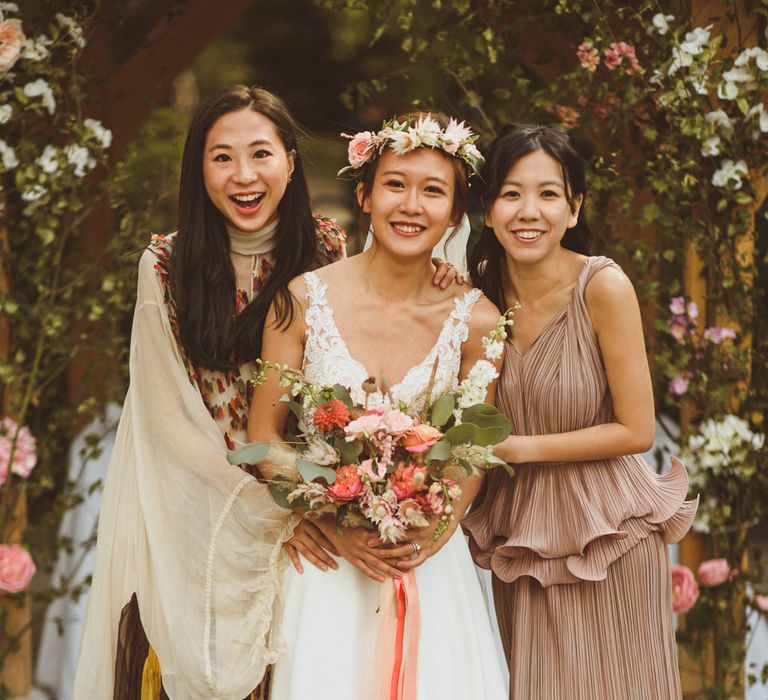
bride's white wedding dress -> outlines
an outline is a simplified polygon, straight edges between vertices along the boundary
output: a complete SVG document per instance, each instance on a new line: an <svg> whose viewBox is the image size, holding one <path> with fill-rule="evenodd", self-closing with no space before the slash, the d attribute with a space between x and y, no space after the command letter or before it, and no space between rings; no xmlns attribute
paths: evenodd
<svg viewBox="0 0 768 700"><path fill-rule="evenodd" d="M309 564L300 576L292 567L285 576L283 592L284 612L276 631L282 638L286 648L273 669L270 700L371 700L389 696L388 678L376 677L376 647L380 618L377 613L382 585L366 576L340 557L338 570L322 572ZM416 679L417 700L502 700L506 698L505 671L500 667L486 602L463 535L459 528L441 550L415 570L421 619ZM362 383L369 373L363 364L351 357L326 300L326 285L313 273L305 273L309 304L306 314L307 334L303 368L309 380L317 384L341 384L350 388L353 401L364 403ZM435 395L457 385L462 343L468 338L467 324L480 291L470 290L454 302L456 306L445 321L435 345L421 363L410 369L401 381L390 388L393 399L411 405L425 394L436 355L441 356L435 382ZM369 406L384 403L383 395L369 395Z"/></svg>

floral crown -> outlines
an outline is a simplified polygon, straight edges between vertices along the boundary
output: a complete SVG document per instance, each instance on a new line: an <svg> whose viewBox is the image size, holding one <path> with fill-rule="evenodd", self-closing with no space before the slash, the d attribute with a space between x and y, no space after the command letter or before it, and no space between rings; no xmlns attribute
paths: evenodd
<svg viewBox="0 0 768 700"><path fill-rule="evenodd" d="M460 159L466 166L469 174L478 174L485 159L474 144L478 137L464 123L451 118L444 130L430 113L400 122L396 118L383 122L381 130L375 133L364 131L353 135L342 133L343 137L350 139L348 150L348 164L338 172L338 176L347 175L354 179L361 178L369 164L375 160L386 148L391 148L395 154L401 155L421 147L439 149L451 156Z"/></svg>

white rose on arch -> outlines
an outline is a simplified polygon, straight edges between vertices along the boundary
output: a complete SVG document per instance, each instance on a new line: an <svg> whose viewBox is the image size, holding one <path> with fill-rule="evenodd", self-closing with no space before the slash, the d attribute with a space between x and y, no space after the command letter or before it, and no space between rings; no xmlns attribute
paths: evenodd
<svg viewBox="0 0 768 700"><path fill-rule="evenodd" d="M730 186L732 190L739 190L742 186L742 178L748 176L748 167L746 163L743 159L736 162L730 159L726 159L722 161L721 166L713 175L711 180L712 184L718 187L726 187Z"/></svg>

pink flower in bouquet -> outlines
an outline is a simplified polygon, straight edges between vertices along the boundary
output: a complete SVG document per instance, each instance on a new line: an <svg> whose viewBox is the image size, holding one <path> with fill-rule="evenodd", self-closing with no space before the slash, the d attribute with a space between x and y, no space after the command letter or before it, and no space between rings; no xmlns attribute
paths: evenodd
<svg viewBox="0 0 768 700"><path fill-rule="evenodd" d="M423 488L426 480L427 473L425 467L409 466L404 462L400 462L395 471L390 474L390 484L398 499L401 500L409 498L413 496L415 492Z"/></svg>
<svg viewBox="0 0 768 700"><path fill-rule="evenodd" d="M348 440L362 437L366 435L370 435L382 429L384 422L382 416L382 412L374 410L369 410L366 414L348 423L345 428L345 432Z"/></svg>
<svg viewBox="0 0 768 700"><path fill-rule="evenodd" d="M703 561L699 566L698 573L700 581L703 586L712 587L720 585L726 582L736 573L729 565L726 559L720 558Z"/></svg>
<svg viewBox="0 0 768 700"><path fill-rule="evenodd" d="M402 522L408 527L426 527L429 523L420 504L414 498L408 498L399 503L398 510L398 514Z"/></svg>
<svg viewBox="0 0 768 700"><path fill-rule="evenodd" d="M389 432L395 435L400 435L410 430L413 426L415 422L412 417L396 409L390 409L382 414L382 418L384 425Z"/></svg>
<svg viewBox="0 0 768 700"><path fill-rule="evenodd" d="M407 432L401 444L408 451L412 453L420 453L424 452L436 443L442 437L443 433L432 426L425 424L421 424L413 427Z"/></svg>
<svg viewBox="0 0 768 700"><path fill-rule="evenodd" d="M26 38L22 30L22 24L20 20L16 19L8 19L0 22L0 72L4 73L10 70L18 60Z"/></svg>
<svg viewBox="0 0 768 700"><path fill-rule="evenodd" d="M692 608L699 596L699 588L693 573L688 567L681 565L673 565L671 569L673 604L673 612L676 614L683 614Z"/></svg>
<svg viewBox="0 0 768 700"><path fill-rule="evenodd" d="M16 593L25 589L36 572L36 567L28 551L20 545L14 544L2 544L0 548L0 590L12 593Z"/></svg>
<svg viewBox="0 0 768 700"><path fill-rule="evenodd" d="M332 399L317 407L313 415L313 422L316 428L323 432L328 432L336 428L343 429L349 422L351 417L347 406L341 401L337 399Z"/></svg>
<svg viewBox="0 0 768 700"><path fill-rule="evenodd" d="M371 157L374 148L372 132L366 131L358 133L352 136L348 148L348 162L353 168L358 168L365 164Z"/></svg>
<svg viewBox="0 0 768 700"><path fill-rule="evenodd" d="M355 499L362 491L363 484L359 474L357 465L345 465L336 470L336 478L333 484L328 485L328 491L333 497L336 502L341 503Z"/></svg>
<svg viewBox="0 0 768 700"><path fill-rule="evenodd" d="M442 484L436 482L431 485L428 491L427 498L428 505L431 512L436 515L442 514L445 508L445 504Z"/></svg>
<svg viewBox="0 0 768 700"><path fill-rule="evenodd" d="M36 441L28 427L23 426L19 429L18 424L11 418L5 416L0 427L0 486L5 482L9 471L27 479L37 462L36 447ZM15 436L16 442L12 464L11 461L11 448Z"/></svg>
<svg viewBox="0 0 768 700"><path fill-rule="evenodd" d="M358 472L361 477L365 476L369 482L375 483L383 480L386 475L386 466L382 464L377 464L374 469L373 459L366 459L360 463Z"/></svg>
<svg viewBox="0 0 768 700"><path fill-rule="evenodd" d="M454 501L460 498L462 492L459 484L454 480L450 478L446 477L442 479L442 483L447 487L447 495L450 500Z"/></svg>
<svg viewBox="0 0 768 700"><path fill-rule="evenodd" d="M756 607L763 612L768 613L768 595L755 595L752 601L755 607Z"/></svg>
<svg viewBox="0 0 768 700"><path fill-rule="evenodd" d="M577 57L580 63L581 67L590 72L594 72L597 68L600 62L599 52L595 48L590 42L585 42L580 44L577 50Z"/></svg>

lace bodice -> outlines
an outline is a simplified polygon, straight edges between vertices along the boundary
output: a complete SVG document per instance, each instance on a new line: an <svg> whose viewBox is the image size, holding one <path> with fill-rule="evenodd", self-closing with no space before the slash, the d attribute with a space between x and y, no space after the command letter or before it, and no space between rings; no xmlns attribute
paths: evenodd
<svg viewBox="0 0 768 700"><path fill-rule="evenodd" d="M317 385L340 384L348 388L354 403L365 404L365 398L362 385L369 373L364 364L352 357L336 325L333 312L326 299L327 287L313 271L303 275L307 286L308 306L305 317L307 333L303 364L303 370L308 380ZM454 308L445 320L435 344L420 363L410 368L401 381L389 388L395 403L402 403L414 411L420 410L427 399L426 393L436 356L440 357L430 400L457 385L461 359L461 346L468 336L468 324L473 306L482 295L478 289L471 289L454 301ZM389 404L388 398L380 392L368 395L368 407L374 407Z"/></svg>

